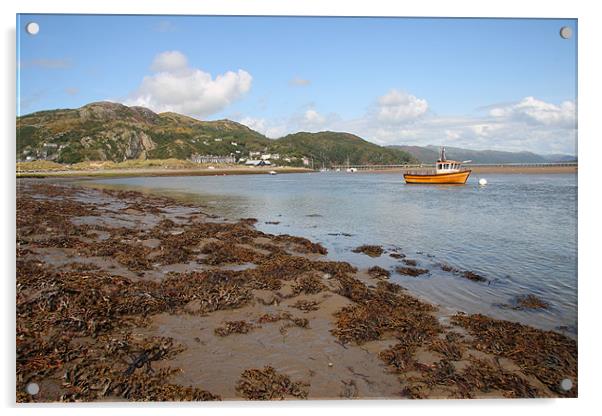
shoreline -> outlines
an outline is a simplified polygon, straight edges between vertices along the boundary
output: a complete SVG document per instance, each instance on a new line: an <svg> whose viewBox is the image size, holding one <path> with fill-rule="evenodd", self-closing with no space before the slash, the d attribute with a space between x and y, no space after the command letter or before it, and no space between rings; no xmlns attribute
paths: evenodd
<svg viewBox="0 0 602 416"><path fill-rule="evenodd" d="M254 218L227 222L204 212L201 206L131 191L101 190L27 179L18 179L17 209L17 401L96 400L209 400L275 399L503 397L563 397L576 395L576 341L558 333L479 315L448 314L386 280L386 273L358 269L348 263L327 260L325 247L301 237L265 234L254 228ZM41 396L32 398L23 392L24 385L35 379L43 379ZM572 377L575 387L566 393L558 388L561 377ZM562 373L544 364L551 355L562 361ZM512 334L520 333L530 348L517 356L515 352L522 347ZM132 390L132 382L144 380L152 389L142 391ZM273 383L288 386L284 394L268 390ZM105 347L110 339L121 341L113 349ZM146 357L139 367L131 357ZM34 330L44 328L44 342ZM485 390L480 380L488 379Z"/></svg>
<svg viewBox="0 0 602 416"><path fill-rule="evenodd" d="M184 168L145 168L123 169L101 169L79 170L49 170L27 171L16 172L17 178L103 178L134 177L173 176L209 176L232 175L269 174L270 171L274 171L279 174L296 173L303 173L314 172L310 169L304 168L280 167L221 167L216 169L200 168L196 169Z"/></svg>
<svg viewBox="0 0 602 416"><path fill-rule="evenodd" d="M218 167L214 169L204 168L141 168L107 169L63 170L42 170L16 171L16 178L109 178L132 177L175 176L207 176L230 175L267 174L272 170L279 174L294 173L317 173L318 171L307 168L287 167ZM475 174L488 173L515 174L577 174L578 170L577 166L485 166L478 166L470 167ZM356 173L397 173L401 174L407 170L399 167L390 169L362 169Z"/></svg>

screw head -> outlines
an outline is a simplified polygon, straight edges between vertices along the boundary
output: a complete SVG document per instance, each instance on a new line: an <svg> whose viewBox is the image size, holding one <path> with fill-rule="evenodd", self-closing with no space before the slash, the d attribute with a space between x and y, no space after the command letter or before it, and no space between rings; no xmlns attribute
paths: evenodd
<svg viewBox="0 0 602 416"><path fill-rule="evenodd" d="M572 34L572 30L570 27L566 26L565 26L560 29L560 35L563 39L567 39L571 38Z"/></svg>

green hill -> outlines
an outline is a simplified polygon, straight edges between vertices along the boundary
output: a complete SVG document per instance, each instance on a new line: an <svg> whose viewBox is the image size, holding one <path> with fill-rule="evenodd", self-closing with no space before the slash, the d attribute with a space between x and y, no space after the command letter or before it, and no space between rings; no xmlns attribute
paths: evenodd
<svg viewBox="0 0 602 416"><path fill-rule="evenodd" d="M204 155L233 156L237 159L248 158L251 152L280 154L279 164L302 165L302 158L312 158L319 166L323 163L327 165L346 163L348 157L351 164L402 163L413 159L405 151L377 146L351 134L330 132L293 134L274 140L268 138L244 125L229 120L203 121L171 112L157 114L147 108L126 106L121 104L108 102L99 102L86 105L78 109L61 109L37 112L17 118L17 137L16 154L17 160L44 160L71 164L84 161L107 161L120 162L133 159L189 159L193 154Z"/></svg>
<svg viewBox="0 0 602 416"><path fill-rule="evenodd" d="M311 157L315 164L328 166L347 163L354 164L398 164L410 162L414 160L408 153L400 150L378 146L352 134L326 131L326 132L313 133L301 132L288 135L277 140L271 148L275 152L291 155Z"/></svg>
<svg viewBox="0 0 602 416"><path fill-rule="evenodd" d="M185 159L195 154L225 155L264 150L271 140L241 124L227 120L211 121L201 121L174 113L165 113L157 114L143 107L128 107L118 103L100 102L86 105L78 109L66 109L38 112L17 118L17 159L25 159L29 156L34 159L54 160L60 163L73 163L89 160L108 160L118 162L130 159L163 159L170 158Z"/></svg>

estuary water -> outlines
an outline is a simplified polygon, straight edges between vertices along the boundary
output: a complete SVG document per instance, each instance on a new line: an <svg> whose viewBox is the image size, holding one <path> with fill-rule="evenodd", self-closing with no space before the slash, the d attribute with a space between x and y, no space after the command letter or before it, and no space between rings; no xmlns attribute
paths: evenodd
<svg viewBox="0 0 602 416"><path fill-rule="evenodd" d="M418 262L418 267L429 269L429 274L416 278L393 273L391 279L416 294L452 312L483 313L493 317L517 321L545 329L553 329L575 336L577 329L577 174L473 174L465 185L405 185L400 173L326 173L223 176L146 177L93 180L97 184L163 194L194 201L204 206L206 211L228 219L253 217L258 219L257 228L268 233L299 235L321 243L327 248L332 259L347 261L361 268L377 265L391 269L404 263L385 254L379 258L353 253L352 249L362 244L376 244L390 250L396 249ZM551 305L546 311L521 311L499 306L508 303L516 296L534 294ZM474 282L440 269L442 263L464 270L471 270L487 278L487 283ZM486 177L488 185L478 186L479 177Z"/></svg>

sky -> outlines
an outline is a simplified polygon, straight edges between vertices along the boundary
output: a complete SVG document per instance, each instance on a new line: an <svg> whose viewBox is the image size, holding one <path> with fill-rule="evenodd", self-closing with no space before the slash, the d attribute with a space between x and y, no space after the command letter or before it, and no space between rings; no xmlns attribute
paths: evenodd
<svg viewBox="0 0 602 416"><path fill-rule="evenodd" d="M104 100L148 107L156 112L173 111L204 120L227 119L238 121L274 139L296 131L347 131L379 145L441 145L482 149L576 154L577 118L577 21L573 19L471 19L184 16L17 15L17 115L23 115L42 110L79 107L91 102ZM27 22L39 23L39 34L29 35L25 29ZM573 36L565 40L558 32L565 26L571 27Z"/></svg>

